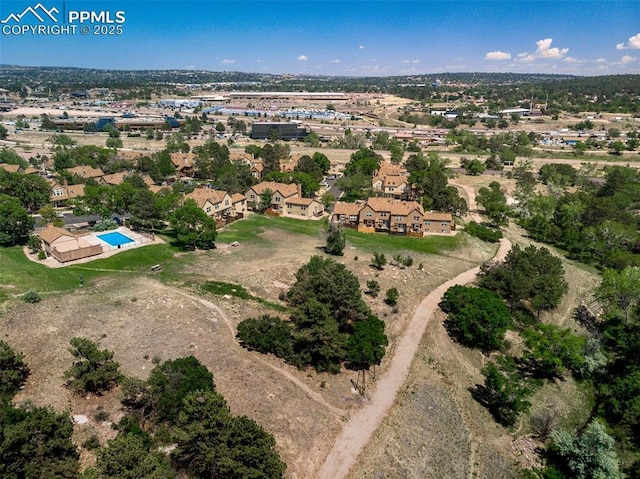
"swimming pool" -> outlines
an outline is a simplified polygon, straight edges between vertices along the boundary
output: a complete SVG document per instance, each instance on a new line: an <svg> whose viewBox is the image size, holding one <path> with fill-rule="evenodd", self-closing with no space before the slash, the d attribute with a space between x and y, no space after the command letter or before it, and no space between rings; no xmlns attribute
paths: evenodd
<svg viewBox="0 0 640 479"><path fill-rule="evenodd" d="M98 238L103 241L114 247L126 244L135 242L134 240L119 232L115 231L116 232L104 233L106 234L97 235Z"/></svg>

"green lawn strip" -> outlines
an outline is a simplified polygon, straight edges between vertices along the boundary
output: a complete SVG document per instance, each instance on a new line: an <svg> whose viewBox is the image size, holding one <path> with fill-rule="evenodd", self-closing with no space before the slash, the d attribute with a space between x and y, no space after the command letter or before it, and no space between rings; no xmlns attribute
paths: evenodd
<svg viewBox="0 0 640 479"><path fill-rule="evenodd" d="M30 260L25 255L21 247L0 248L0 286L12 286L16 288L16 293L23 292L31 289L35 289L41 292L70 290L80 286L80 276L85 283L97 278L116 273L149 273L151 266L158 264L169 266L173 261L174 250L171 246L164 244L159 244L123 251L110 257L59 268L50 268Z"/></svg>
<svg viewBox="0 0 640 479"><path fill-rule="evenodd" d="M252 300L277 311L284 312L288 310L286 306L255 296L250 293L241 285L237 284L215 281L208 281L201 285L202 290L208 293L221 296L227 295L239 298L245 300Z"/></svg>
<svg viewBox="0 0 640 479"><path fill-rule="evenodd" d="M378 234L360 233L351 229L345 229L347 244L369 253L378 252L387 254L393 252L407 251L426 254L439 254L444 250L453 250L463 243L462 235L458 234L454 236L441 236L437 235L421 237L395 236L384 234Z"/></svg>
<svg viewBox="0 0 640 479"><path fill-rule="evenodd" d="M267 228L275 228L290 233L318 237L323 235L327 228L326 220L319 221L259 215L251 215L246 218L228 225L218 233L217 241L224 243L230 243L236 241L251 241L258 240L267 241L260 238L260 234L264 232Z"/></svg>

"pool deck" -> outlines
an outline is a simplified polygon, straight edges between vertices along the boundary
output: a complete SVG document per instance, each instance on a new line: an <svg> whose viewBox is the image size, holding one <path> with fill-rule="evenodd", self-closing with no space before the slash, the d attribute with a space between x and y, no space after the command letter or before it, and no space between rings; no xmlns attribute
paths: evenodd
<svg viewBox="0 0 640 479"><path fill-rule="evenodd" d="M153 240L133 231L126 227L122 226L114 230L94 232L81 237L90 245L101 245L103 248L103 253L73 261L62 263L50 256L43 260L38 260L36 255L29 253L29 249L25 247L25 254L30 260L44 265L50 268L58 268L70 265L90 262L95 260L109 257L123 251L153 244L161 244L165 242L156 235ZM116 231L134 240L134 242L124 244L119 248L116 246L112 246L103 240L101 240L96 236Z"/></svg>

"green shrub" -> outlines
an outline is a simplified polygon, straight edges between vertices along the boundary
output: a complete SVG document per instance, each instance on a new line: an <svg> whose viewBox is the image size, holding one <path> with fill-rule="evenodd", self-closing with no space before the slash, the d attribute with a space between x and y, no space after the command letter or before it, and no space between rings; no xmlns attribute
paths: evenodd
<svg viewBox="0 0 640 479"><path fill-rule="evenodd" d="M40 302L42 298L41 297L39 293L35 289L31 289L22 295L22 300L28 303L36 303Z"/></svg>
<svg viewBox="0 0 640 479"><path fill-rule="evenodd" d="M82 447L88 450L93 450L97 449L101 446L98 438L95 434L93 435L83 442Z"/></svg>
<svg viewBox="0 0 640 479"><path fill-rule="evenodd" d="M99 422L103 422L109 419L109 413L101 407L98 407L98 408L94 415L94 419Z"/></svg>
<svg viewBox="0 0 640 479"><path fill-rule="evenodd" d="M387 290L386 293L385 303L386 303L391 306L396 306L399 296L398 290L394 287Z"/></svg>
<svg viewBox="0 0 640 479"><path fill-rule="evenodd" d="M484 241L494 243L498 242L503 236L502 231L482 225L472 221L465 226L465 231L472 236L476 237Z"/></svg>
<svg viewBox="0 0 640 479"><path fill-rule="evenodd" d="M38 254L37 258L40 260L45 260L47 257L45 251L42 250L38 252Z"/></svg>
<svg viewBox="0 0 640 479"><path fill-rule="evenodd" d="M288 323L277 317L267 315L263 315L257 318L249 318L239 323L237 337L244 346L252 350L258 351L262 353L271 353L278 357L287 360L291 360L293 356L293 339L292 328Z"/></svg>

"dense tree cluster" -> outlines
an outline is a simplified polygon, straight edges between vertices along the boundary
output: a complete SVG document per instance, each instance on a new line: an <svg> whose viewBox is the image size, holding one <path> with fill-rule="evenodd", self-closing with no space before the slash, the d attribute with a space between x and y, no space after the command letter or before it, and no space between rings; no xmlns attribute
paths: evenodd
<svg viewBox="0 0 640 479"><path fill-rule="evenodd" d="M621 270L628 266L640 265L636 252L640 238L637 231L637 217L634 213L640 200L640 174L636 169L619 166L605 167L605 182L599 189L589 182L580 191L563 193L560 197L532 197L520 214L520 222L534 239L558 245L569 253L570 257L602 266Z"/></svg>
<svg viewBox="0 0 640 479"><path fill-rule="evenodd" d="M287 293L288 304L294 309L289 321L269 316L247 319L238 325L238 338L246 347L267 353L271 353L299 367L312 366L319 371L338 372L343 362L356 369L368 369L371 365L379 364L383 356L387 340L384 330L384 323L374 316L363 300L357 278L342 265L329 258L314 256L308 263L300 268L296 274L296 282Z"/></svg>
<svg viewBox="0 0 640 479"><path fill-rule="evenodd" d="M372 187L372 174L379 169L383 157L370 148L362 147L351 155L349 162L345 166L343 176L336 181L336 186L344 192L342 199L345 201L353 201L368 197Z"/></svg>
<svg viewBox="0 0 640 479"><path fill-rule="evenodd" d="M481 286L497 293L514 309L524 302L534 311L538 313L556 308L568 287L564 277L564 269L559 258L553 256L546 247L538 248L532 245L522 250L518 245L514 245L503 262L486 264L482 267L479 282Z"/></svg>
<svg viewBox="0 0 640 479"><path fill-rule="evenodd" d="M445 325L450 335L463 345L489 351L498 349L502 346L505 332L512 324L511 314L500 296L486 289L456 285L446 291L439 306L448 316Z"/></svg>

